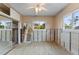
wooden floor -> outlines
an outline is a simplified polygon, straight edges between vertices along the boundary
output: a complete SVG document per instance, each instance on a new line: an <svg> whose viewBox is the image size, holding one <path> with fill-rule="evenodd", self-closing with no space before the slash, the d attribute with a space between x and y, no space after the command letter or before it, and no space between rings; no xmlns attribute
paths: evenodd
<svg viewBox="0 0 79 59"><path fill-rule="evenodd" d="M49 42L33 42L30 44L23 43L21 44L16 46L16 48L9 52L7 55L70 55L70 53L69 53L64 49L52 42L53 43Z"/></svg>

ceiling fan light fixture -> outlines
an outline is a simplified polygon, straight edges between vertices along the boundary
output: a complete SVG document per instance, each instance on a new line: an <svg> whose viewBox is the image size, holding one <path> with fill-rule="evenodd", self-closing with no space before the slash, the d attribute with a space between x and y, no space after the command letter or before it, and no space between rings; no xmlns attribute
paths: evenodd
<svg viewBox="0 0 79 59"><path fill-rule="evenodd" d="M44 4L38 3L40 4L36 4L32 7L29 7L29 9L34 9L36 16L39 12L43 11L47 11L47 9L43 6L46 4Z"/></svg>
<svg viewBox="0 0 79 59"><path fill-rule="evenodd" d="M35 13L38 14L39 10L38 12L38 8L35 8Z"/></svg>

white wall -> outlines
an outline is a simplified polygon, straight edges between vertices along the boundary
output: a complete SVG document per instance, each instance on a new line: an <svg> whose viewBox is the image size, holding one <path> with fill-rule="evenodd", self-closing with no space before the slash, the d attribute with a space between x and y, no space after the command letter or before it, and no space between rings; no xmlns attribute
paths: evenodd
<svg viewBox="0 0 79 59"><path fill-rule="evenodd" d="M41 21L39 20L46 22L46 28L49 29L53 29L54 27L54 17L49 17L37 16L35 17L23 16L21 20L22 23L26 23L31 24L35 21Z"/></svg>

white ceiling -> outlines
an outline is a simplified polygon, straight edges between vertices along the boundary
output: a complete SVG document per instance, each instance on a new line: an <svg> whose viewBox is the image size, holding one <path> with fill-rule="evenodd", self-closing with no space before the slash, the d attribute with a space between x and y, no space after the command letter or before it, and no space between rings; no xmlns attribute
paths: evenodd
<svg viewBox="0 0 79 59"><path fill-rule="evenodd" d="M69 4L65 3L45 3L45 6L44 6L47 10L48 11L43 11L38 14L38 16L54 16L58 13ZM26 8L30 7L34 5L34 3L12 3L10 4L12 8L13 8L21 14L25 16L36 16L35 12L33 11L35 10L29 9Z"/></svg>

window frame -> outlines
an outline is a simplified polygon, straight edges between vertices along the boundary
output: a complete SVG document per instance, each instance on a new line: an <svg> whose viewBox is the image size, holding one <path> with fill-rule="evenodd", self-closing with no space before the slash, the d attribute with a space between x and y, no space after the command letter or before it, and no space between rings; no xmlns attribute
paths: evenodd
<svg viewBox="0 0 79 59"><path fill-rule="evenodd" d="M71 14L72 20L73 22L74 18L74 13L79 12L79 9L76 9L72 11L73 12L67 13L67 14L63 16L63 29L66 30L79 30L79 29L75 29L74 27L71 29L65 29L64 24L65 26L64 19L66 16L70 16Z"/></svg>
<svg viewBox="0 0 79 59"><path fill-rule="evenodd" d="M36 30L46 30L47 26L46 28L46 23L44 23L45 25L45 29L35 29L34 27L36 26L34 25L38 23L31 23L33 24L33 29Z"/></svg>
<svg viewBox="0 0 79 59"><path fill-rule="evenodd" d="M72 30L70 29L65 29L65 27L64 18L67 17L71 16L73 21L72 13L69 13L64 16L63 17L63 29L66 30Z"/></svg>

